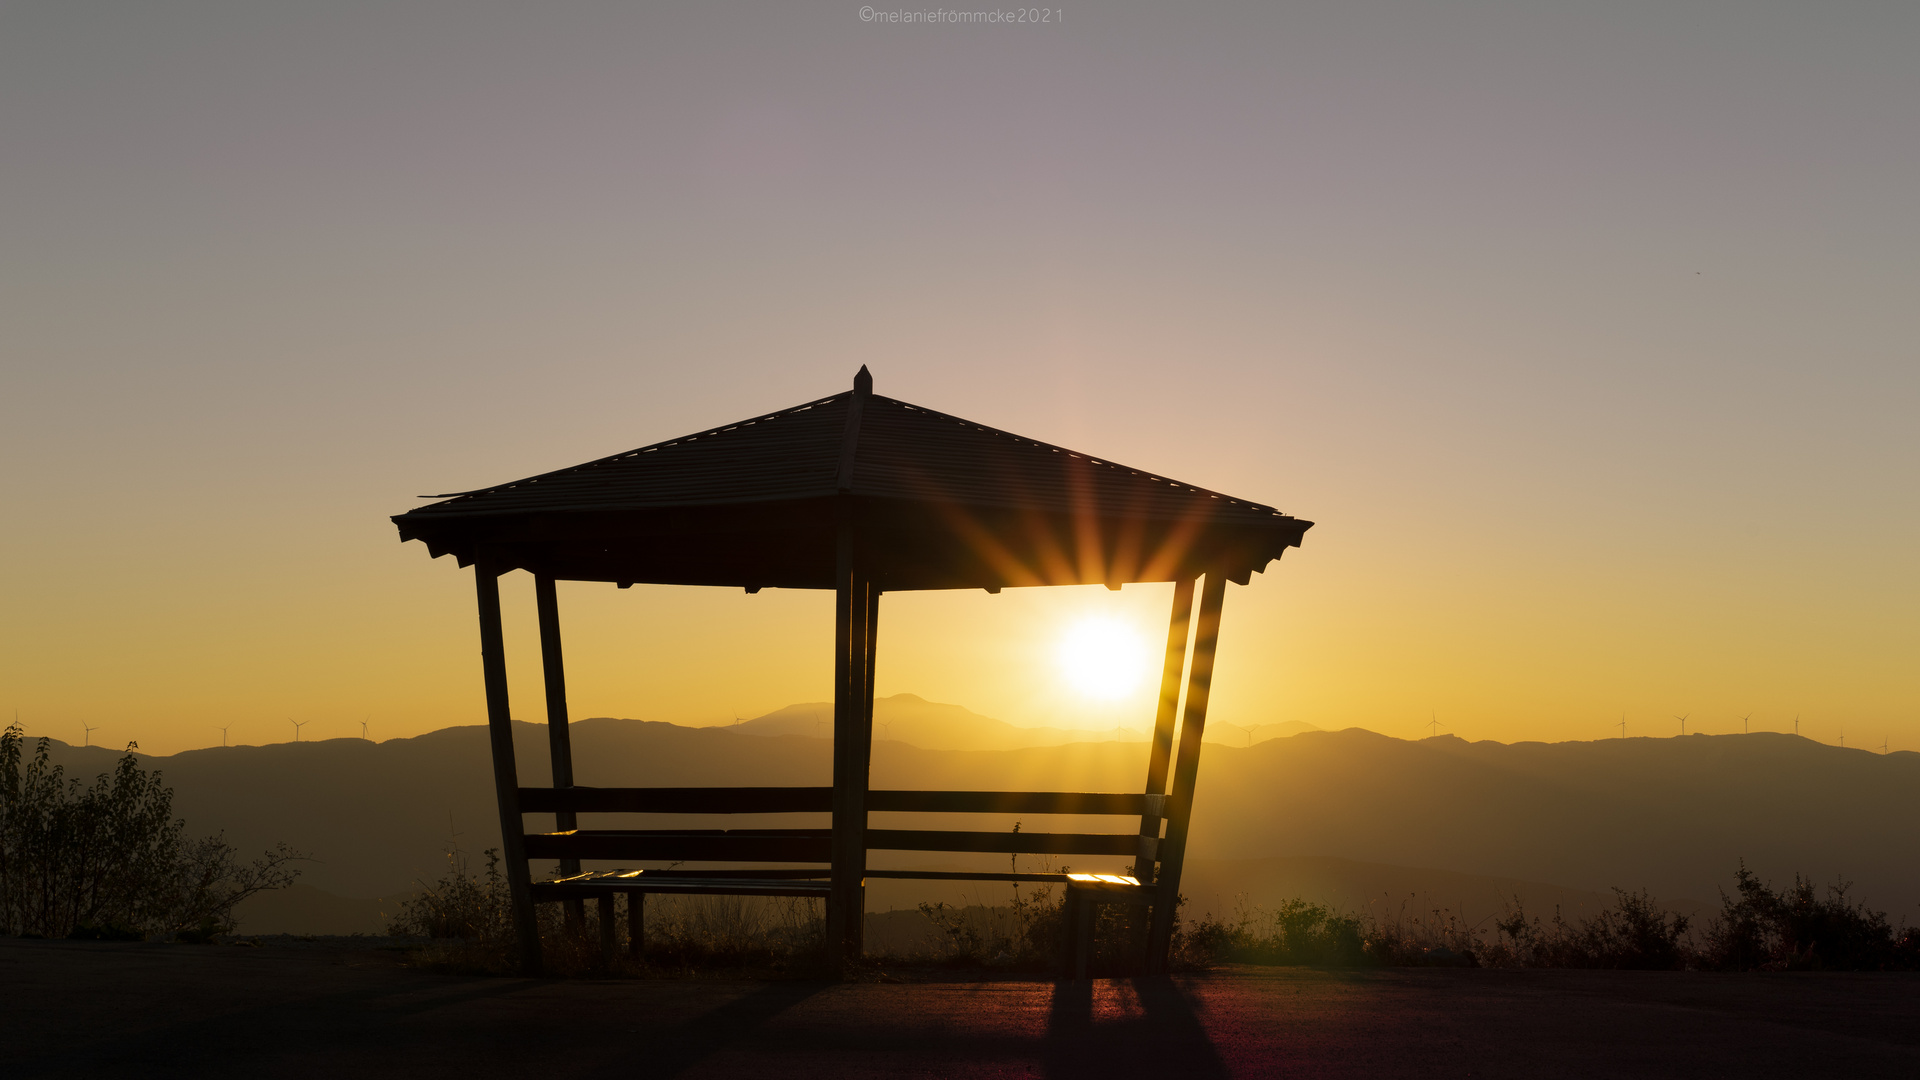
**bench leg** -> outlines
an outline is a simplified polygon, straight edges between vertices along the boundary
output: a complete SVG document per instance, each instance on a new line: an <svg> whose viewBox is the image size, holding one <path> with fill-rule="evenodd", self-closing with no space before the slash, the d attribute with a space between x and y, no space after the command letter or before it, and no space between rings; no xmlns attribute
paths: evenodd
<svg viewBox="0 0 1920 1080"><path fill-rule="evenodd" d="M1074 928L1076 924L1075 909L1077 898L1076 891L1069 887L1065 889L1062 903L1058 963L1059 976L1063 979L1071 979L1074 966L1073 946L1076 938Z"/></svg>
<svg viewBox="0 0 1920 1080"><path fill-rule="evenodd" d="M1061 944L1061 977L1070 980L1083 980L1087 978L1095 909L1094 900L1087 892L1069 887L1066 891L1062 911Z"/></svg>
<svg viewBox="0 0 1920 1080"><path fill-rule="evenodd" d="M629 892L627 896L627 909L629 940L628 944L629 956L638 962L643 956L645 893Z"/></svg>
<svg viewBox="0 0 1920 1080"><path fill-rule="evenodd" d="M610 967L615 956L615 931L614 898L611 893L603 893L596 898L598 922L599 943L602 963Z"/></svg>
<svg viewBox="0 0 1920 1080"><path fill-rule="evenodd" d="M1092 896L1086 896L1079 902L1074 929L1074 948L1075 964L1073 974L1074 979L1083 981L1088 978L1094 926L1097 912L1096 901Z"/></svg>

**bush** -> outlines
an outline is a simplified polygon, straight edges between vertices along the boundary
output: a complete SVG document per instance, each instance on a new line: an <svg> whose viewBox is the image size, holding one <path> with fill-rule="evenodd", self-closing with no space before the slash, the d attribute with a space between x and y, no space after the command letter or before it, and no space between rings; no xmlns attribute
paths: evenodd
<svg viewBox="0 0 1920 1080"><path fill-rule="evenodd" d="M1271 911L1239 905L1233 923L1223 922L1208 915L1186 935L1186 958L1195 963L1230 961L1269 965L1309 965L1346 966L1369 962L1366 929L1360 919L1296 898Z"/></svg>
<svg viewBox="0 0 1920 1080"><path fill-rule="evenodd" d="M1011 883L1011 899L1006 907L978 905L955 908L942 903L920 903L917 908L935 929L939 943L931 959L956 968L988 966L1013 969L1047 968L1058 962L1064 919L1064 897L1056 900L1052 886L1045 885L1022 892L1019 882ZM1096 942L1112 937L1098 931L1111 925L1109 905L1097 905Z"/></svg>
<svg viewBox="0 0 1920 1080"><path fill-rule="evenodd" d="M1426 965L1643 970L1711 969L1718 970L1920 970L1920 929L1890 927L1884 914L1847 900L1845 882L1829 887L1824 898L1800 875L1791 889L1778 894L1741 865L1736 875L1737 898L1723 895L1723 910L1706 929L1704 946L1694 942L1691 917L1666 911L1647 893L1615 889L1615 904L1580 922L1568 922L1557 909L1549 921L1528 915L1517 899L1503 917L1493 921L1491 936L1440 908L1424 916L1354 917L1296 899L1271 912L1241 908L1231 923L1207 915L1188 937L1193 956L1201 962L1232 961L1263 964L1422 966Z"/></svg>
<svg viewBox="0 0 1920 1080"><path fill-rule="evenodd" d="M1576 925L1566 922L1557 909L1550 924L1528 918L1517 900L1506 917L1494 923L1499 937L1481 947L1481 956L1495 966L1649 970L1673 970L1687 967L1694 954L1688 933L1691 917L1666 912L1643 890L1637 894L1615 888L1616 905Z"/></svg>
<svg viewBox="0 0 1920 1080"><path fill-rule="evenodd" d="M1920 966L1920 933L1909 927L1897 939L1884 914L1846 900L1847 882L1829 886L1823 899L1810 881L1796 874L1793 888L1777 894L1742 864L1736 874L1737 899L1722 892L1723 910L1710 927L1701 958L1703 965L1726 970L1846 970L1913 969Z"/></svg>
<svg viewBox="0 0 1920 1080"><path fill-rule="evenodd" d="M510 898L506 881L499 869L500 858L496 848L485 851L486 869L484 876L471 874L465 854L456 849L448 851L449 870L439 881L425 885L418 894L401 902L399 913L389 923L390 936L468 941L507 948L513 935Z"/></svg>
<svg viewBox="0 0 1920 1080"><path fill-rule="evenodd" d="M49 762L49 739L40 739L32 760L22 767L23 732L17 723L0 732L0 932L25 936L136 940L155 934L179 933L204 940L233 929L232 909L256 892L288 886L299 872L287 865L303 857L283 844L245 865L221 836L187 839L182 821L172 818L172 790L163 785L160 773L141 770L131 744L112 774L101 774L88 789Z"/></svg>

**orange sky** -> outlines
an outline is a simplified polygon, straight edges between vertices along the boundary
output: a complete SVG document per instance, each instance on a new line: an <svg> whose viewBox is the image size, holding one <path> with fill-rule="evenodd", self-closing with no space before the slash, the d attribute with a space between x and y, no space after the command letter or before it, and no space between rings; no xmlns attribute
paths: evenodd
<svg viewBox="0 0 1920 1080"><path fill-rule="evenodd" d="M430 5L215 13L190 6L96 17L80 6L10 8L0 19L0 236L0 557L0 702L34 733L156 750L291 738L413 734L482 717L470 575L397 541L387 518L419 500L574 463L841 391L864 362L882 393L1264 503L1318 522L1301 550L1228 595L1214 717L1422 734L1430 716L1465 738L1561 739L1630 734L1769 728L1855 745L1920 749L1919 370L1908 308L1920 282L1920 77L1898 46L1920 30L1908 9L1829 20L1772 11L1732 24L1683 4L1656 18L1584 5L1434 9L1342 3L1264 12L1105 7L1047 31L867 27L840 6L450 14ZM829 692L826 596L563 586L576 713L723 723ZM888 596L877 689L951 701L1018 724L1145 724L1153 690L1099 704L1070 693L1053 657L1063 627L1095 612L1162 634L1166 587ZM515 699L538 718L528 582L506 581Z"/></svg>

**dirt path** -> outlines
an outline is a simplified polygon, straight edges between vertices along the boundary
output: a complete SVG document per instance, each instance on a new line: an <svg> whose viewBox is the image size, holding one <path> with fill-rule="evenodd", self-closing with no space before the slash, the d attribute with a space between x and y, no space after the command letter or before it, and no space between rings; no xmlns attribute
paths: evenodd
<svg viewBox="0 0 1920 1080"><path fill-rule="evenodd" d="M1242 969L1177 980L1112 980L1074 986L1012 980L851 983L668 981L559 982L432 975L405 968L394 953L369 950L128 945L0 940L5 1076L491 1077L568 1075L849 1077L896 1076L1673 1077L1920 1076L1920 977L1909 975L1716 975L1665 973Z"/></svg>

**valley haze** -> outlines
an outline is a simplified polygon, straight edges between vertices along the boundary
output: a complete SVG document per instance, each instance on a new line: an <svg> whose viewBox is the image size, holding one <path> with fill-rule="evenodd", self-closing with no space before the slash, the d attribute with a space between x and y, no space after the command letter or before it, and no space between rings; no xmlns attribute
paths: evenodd
<svg viewBox="0 0 1920 1080"><path fill-rule="evenodd" d="M1920 918L1920 753L1849 750L1779 733L1507 744L1440 736L1408 741L1360 729L1320 732L1294 723L1246 746L1242 729L1215 732L1203 758L1186 892L1196 914L1303 898L1383 914L1442 906L1476 920L1519 898L1533 914L1579 914L1611 900L1610 888L1645 889L1677 911L1713 908L1740 862L1779 884L1802 872L1819 884L1853 881L1852 896L1911 924ZM499 842L486 728L472 725L377 743L355 738L196 750L144 760L176 790L175 808L193 834L219 831L244 852L282 840L313 855L295 891L257 898L240 911L244 931L377 932L402 896L443 874L450 841L473 858ZM1025 730L952 706L903 695L878 700L871 783L875 788L1139 790L1146 753L1141 734ZM831 708L800 703L733 726L696 728L632 719L590 718L571 725L578 783L591 786L824 785L830 781ZM910 908L920 900L1001 903L996 886L939 887L879 880L868 889L869 909ZM550 771L544 724L514 724L521 782L542 785ZM108 770L118 752L55 743L54 760L82 778ZM939 863L889 852L872 855L872 865L963 867L966 855ZM730 825L806 826L803 814L776 818L731 817ZM1022 822L1026 830L1073 829L1075 818ZM979 828L1011 828L1016 818L986 817Z"/></svg>

